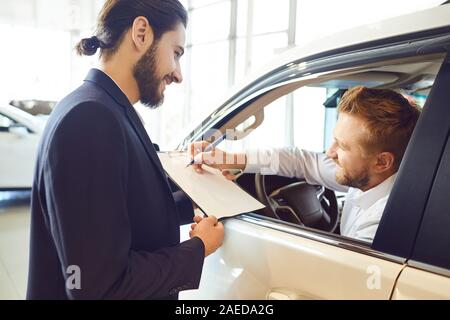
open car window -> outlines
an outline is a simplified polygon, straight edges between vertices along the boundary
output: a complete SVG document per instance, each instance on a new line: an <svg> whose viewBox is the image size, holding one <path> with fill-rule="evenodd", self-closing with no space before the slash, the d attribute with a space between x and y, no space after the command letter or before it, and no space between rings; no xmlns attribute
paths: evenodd
<svg viewBox="0 0 450 320"><path fill-rule="evenodd" d="M310 151L323 152L329 147L332 139L332 132L337 119L336 108L342 95L348 88L360 85L375 88L387 88L396 90L401 93L412 102L423 107L444 58L443 54L408 58L400 60L382 62L352 69L342 70L287 83L271 90L254 99L242 112L237 114L221 127L222 131L233 129L240 131L246 131L247 134L234 136L234 140L224 140L217 146L221 149L232 152L269 147L273 148L286 147L296 147ZM348 241L356 240L339 236L339 226L331 232L318 228L306 227L296 223L292 212L274 217L267 214L263 209L255 214L268 219L280 219L285 223L305 229L311 232L334 237ZM297 183L298 179L274 176L266 178L267 194L283 187ZM255 177L243 175L237 182L250 193L259 198L258 192L255 188ZM345 193L336 194L339 215L342 211ZM293 199L284 199L287 208ZM363 245L370 246L370 243L356 241Z"/></svg>

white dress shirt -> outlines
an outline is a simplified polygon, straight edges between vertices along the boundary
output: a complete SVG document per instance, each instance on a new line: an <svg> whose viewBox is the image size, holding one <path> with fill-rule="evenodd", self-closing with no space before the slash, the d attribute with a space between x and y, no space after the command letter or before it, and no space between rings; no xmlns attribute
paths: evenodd
<svg viewBox="0 0 450 320"><path fill-rule="evenodd" d="M278 149L263 149L246 152L247 158L247 163L244 173L252 173L273 174L289 177L295 177L303 179L310 184L322 185L328 188L336 191L347 192L343 209L340 228L341 235L365 241L372 242L382 215L397 174L394 174L377 186L365 192L359 189L345 186L338 184L335 177L337 167L335 163L323 153L319 153L303 150L296 148L282 148Z"/></svg>

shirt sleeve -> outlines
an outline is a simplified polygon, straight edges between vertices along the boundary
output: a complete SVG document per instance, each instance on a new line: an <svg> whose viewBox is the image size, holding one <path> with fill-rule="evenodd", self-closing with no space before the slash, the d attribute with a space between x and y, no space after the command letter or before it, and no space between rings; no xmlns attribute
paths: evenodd
<svg viewBox="0 0 450 320"><path fill-rule="evenodd" d="M266 175L277 175L289 177L296 177L304 180L308 183L322 185L328 188L336 191L345 192L349 189L347 186L340 185L336 180L335 176L336 172L336 165L333 160L329 158L323 153L319 153L300 149L296 147L288 148L270 148L254 150L250 150L246 152L247 160L247 164L244 173L260 173Z"/></svg>

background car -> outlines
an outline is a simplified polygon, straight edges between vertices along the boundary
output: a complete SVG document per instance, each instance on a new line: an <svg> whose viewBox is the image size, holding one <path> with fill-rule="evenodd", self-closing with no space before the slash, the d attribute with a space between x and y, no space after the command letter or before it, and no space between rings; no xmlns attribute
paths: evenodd
<svg viewBox="0 0 450 320"><path fill-rule="evenodd" d="M56 105L57 103L56 101L52 101L42 100L30 99L32 100L11 100L9 104L26 112L32 114L30 115L43 116L48 116Z"/></svg>
<svg viewBox="0 0 450 320"><path fill-rule="evenodd" d="M34 116L8 104L0 104L0 190L5 190L28 189L32 187L33 173L38 144L42 131L45 125L45 118Z"/></svg>
<svg viewBox="0 0 450 320"><path fill-rule="evenodd" d="M318 199L314 193L306 196L297 179L246 174L236 180L239 185L264 203L279 204L275 210L268 208L256 212L246 213L224 221L226 235L224 245L205 261L200 289L181 293L181 299L371 299L450 298L450 203L447 198L450 187L450 144L448 140L450 129L450 54L450 5L446 5L352 30L312 43L308 47L293 49L231 94L225 102L182 141L177 149L184 150L194 141L207 140L217 143L221 149L236 151L246 146L261 147L261 142L276 145L280 140L306 149L310 140L315 138L317 126L323 134L323 151L331 140L331 132L336 121L336 107L343 91L357 85L398 90L424 107L408 147L373 243L360 241L339 235L339 200L332 194ZM332 223L311 225L300 223L303 219L302 202L318 202L332 217ZM283 111L292 121L293 130L288 131L273 115ZM230 129L237 133L227 142L225 132ZM286 108L286 104L279 101L292 100L292 109ZM316 110L321 110L323 117L315 119Z"/></svg>

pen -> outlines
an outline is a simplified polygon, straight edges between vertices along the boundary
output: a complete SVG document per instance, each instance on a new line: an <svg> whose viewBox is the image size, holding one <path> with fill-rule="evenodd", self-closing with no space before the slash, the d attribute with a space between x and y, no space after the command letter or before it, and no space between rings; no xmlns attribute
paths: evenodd
<svg viewBox="0 0 450 320"><path fill-rule="evenodd" d="M203 152L207 152L211 151L214 147L214 144L212 143L208 145ZM189 166L193 165L195 160L194 161L195 157L194 155L194 158L186 165L186 169Z"/></svg>

